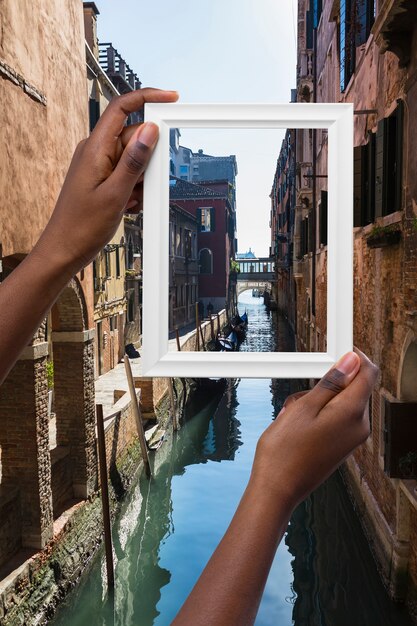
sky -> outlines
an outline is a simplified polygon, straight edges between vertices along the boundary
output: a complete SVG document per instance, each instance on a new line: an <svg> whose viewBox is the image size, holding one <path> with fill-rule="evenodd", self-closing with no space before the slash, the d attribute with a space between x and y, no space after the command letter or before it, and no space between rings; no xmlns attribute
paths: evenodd
<svg viewBox="0 0 417 626"><path fill-rule="evenodd" d="M143 85L178 90L182 102L229 102L234 103L257 102L289 102L296 78L296 34L297 0L192 0L183 0L179 3L157 0L142 2L131 0L95 0L100 13L98 17L98 34L100 42L111 42L140 79ZM195 150L202 148L206 153L218 156L236 154L238 168L237 187L238 252L244 252L250 247L259 256L268 256L270 240L269 221L271 187L284 132L279 130L253 131L222 131L200 129L182 131L181 144Z"/></svg>

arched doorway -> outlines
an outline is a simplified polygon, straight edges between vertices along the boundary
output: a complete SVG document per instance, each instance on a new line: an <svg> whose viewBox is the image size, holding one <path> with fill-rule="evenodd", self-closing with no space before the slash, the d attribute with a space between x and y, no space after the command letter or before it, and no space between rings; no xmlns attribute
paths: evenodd
<svg viewBox="0 0 417 626"><path fill-rule="evenodd" d="M60 295L51 312L51 332L49 336L50 358L53 365L54 403L56 426L56 439L50 441L52 470L53 513L56 518L66 507L69 499L88 497L96 487L97 463L95 441L95 397L94 374L94 330L87 329L87 313L85 300L80 284L74 277Z"/></svg>

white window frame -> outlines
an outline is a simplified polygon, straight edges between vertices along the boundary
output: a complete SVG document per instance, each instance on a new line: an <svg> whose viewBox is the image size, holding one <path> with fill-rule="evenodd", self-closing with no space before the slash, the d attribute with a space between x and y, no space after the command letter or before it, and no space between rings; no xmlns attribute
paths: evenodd
<svg viewBox="0 0 417 626"><path fill-rule="evenodd" d="M328 104L308 103L274 104L161 104L151 103L145 105L145 121L152 121L159 126L159 140L145 176L144 189L144 246L143 339L142 360L143 375L148 376L174 377L320 378L346 352L352 349L353 339L353 105L349 103ZM252 352L176 352L168 342L169 238L169 133L170 128L301 128L305 129L320 128L328 129L328 221L327 306L327 353L287 352L262 353ZM160 287L155 290L156 276Z"/></svg>

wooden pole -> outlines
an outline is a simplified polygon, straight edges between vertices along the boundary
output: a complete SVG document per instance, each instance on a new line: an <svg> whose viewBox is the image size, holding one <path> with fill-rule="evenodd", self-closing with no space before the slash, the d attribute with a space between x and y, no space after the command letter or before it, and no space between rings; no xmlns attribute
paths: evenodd
<svg viewBox="0 0 417 626"><path fill-rule="evenodd" d="M211 332L211 337L213 341L214 339L214 327L213 318L212 314L210 314L210 318Z"/></svg>
<svg viewBox="0 0 417 626"><path fill-rule="evenodd" d="M130 363L128 356L124 355L124 362L132 404L137 430L141 451L144 463L146 476L150 479L151 473L147 445L145 437L139 404L137 399L135 386Z"/></svg>
<svg viewBox="0 0 417 626"><path fill-rule="evenodd" d="M170 402L171 414L172 414L173 426L174 431L178 431L178 417L175 402L173 384L173 379L169 377L168 381L168 385Z"/></svg>
<svg viewBox="0 0 417 626"><path fill-rule="evenodd" d="M106 453L103 413L103 406L100 404L96 406L97 428L97 434L99 454L99 465L103 519L105 547L107 579L109 589L114 588L114 573L113 556L111 532L111 527L109 501Z"/></svg>
<svg viewBox="0 0 417 626"><path fill-rule="evenodd" d="M176 335L177 351L180 352L181 352L181 346L180 342L179 331L177 327L175 330Z"/></svg>
<svg viewBox="0 0 417 626"><path fill-rule="evenodd" d="M220 324L220 316L218 312L217 314L217 334L220 334L220 329L221 331Z"/></svg>
<svg viewBox="0 0 417 626"><path fill-rule="evenodd" d="M204 338L204 336L201 324L199 324L199 328L203 350L206 350Z"/></svg>
<svg viewBox="0 0 417 626"><path fill-rule="evenodd" d="M198 308L198 304L196 301L195 306L195 310L196 330L196 351L200 351L200 346L199 327L199 317Z"/></svg>

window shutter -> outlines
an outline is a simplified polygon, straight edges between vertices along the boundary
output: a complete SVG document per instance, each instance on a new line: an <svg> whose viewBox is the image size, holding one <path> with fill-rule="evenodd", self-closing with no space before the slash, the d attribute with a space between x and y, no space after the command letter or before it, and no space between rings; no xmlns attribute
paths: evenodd
<svg viewBox="0 0 417 626"><path fill-rule="evenodd" d="M316 243L316 239L315 234L313 231L313 224L312 213L314 209L310 209L309 213L308 222L308 252L315 252Z"/></svg>
<svg viewBox="0 0 417 626"><path fill-rule="evenodd" d="M365 154L366 162L366 173L364 179L365 205L366 203L365 212L365 224L373 223L375 220L375 179L376 175L375 171L376 157L376 137L375 133L371 133L369 137L369 141L367 145L367 149Z"/></svg>
<svg viewBox="0 0 417 626"><path fill-rule="evenodd" d="M362 151L362 146L355 146L354 149L354 225L355 227L363 225L362 220Z"/></svg>
<svg viewBox="0 0 417 626"><path fill-rule="evenodd" d="M402 209L402 174L403 152L403 129L404 109L404 105L401 100L398 104L396 111L396 146L395 153L396 157L395 170L396 179L395 184L395 191L396 191L394 207L395 212Z"/></svg>
<svg viewBox="0 0 417 626"><path fill-rule="evenodd" d="M313 49L313 15L310 9L306 14L306 43L307 49Z"/></svg>
<svg viewBox="0 0 417 626"><path fill-rule="evenodd" d="M326 245L327 245L328 216L328 193L326 190L322 190L321 193L320 216L320 243Z"/></svg>
<svg viewBox="0 0 417 626"><path fill-rule="evenodd" d="M211 208L210 209L210 231L213 232L215 231L215 208L213 207Z"/></svg>
<svg viewBox="0 0 417 626"><path fill-rule="evenodd" d="M197 229L200 233L202 229L202 212L201 208L197 208L197 214L196 212L197 222Z"/></svg>
<svg viewBox="0 0 417 626"><path fill-rule="evenodd" d="M379 121L376 136L375 159L375 217L379 217L383 215L384 193L384 137L385 133L384 132L385 128L384 119Z"/></svg>
<svg viewBox="0 0 417 626"><path fill-rule="evenodd" d="M99 102L94 99L95 98L90 98L89 101L89 113L90 131L91 133L94 128L100 116L100 107Z"/></svg>

